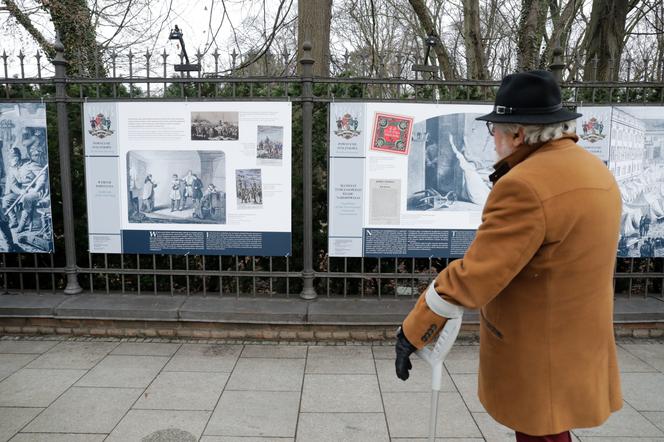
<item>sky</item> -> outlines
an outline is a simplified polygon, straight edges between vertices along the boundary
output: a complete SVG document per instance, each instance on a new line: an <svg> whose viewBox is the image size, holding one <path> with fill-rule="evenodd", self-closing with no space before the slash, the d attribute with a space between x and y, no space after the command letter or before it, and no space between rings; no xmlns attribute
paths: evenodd
<svg viewBox="0 0 664 442"><path fill-rule="evenodd" d="M212 54L217 46L221 55L219 59L221 66L229 67L231 63L230 53L234 46L233 32L227 18L220 28L223 11L220 0L143 0L149 2L150 6L141 12L141 16L153 22L151 30L158 34L152 41L132 46L132 52L142 55L147 51L159 54L165 49L171 56L167 59L169 63L177 62L175 55L180 52L176 42L168 39L170 31L176 24L181 29L190 61L195 62L195 54L198 49L203 53ZM20 68L16 57L21 49L25 55L26 77L36 72L36 63L35 54L39 48L30 35L10 17L8 12L0 9L0 31L3 37L0 52L5 51L10 56L8 60L10 77L20 73ZM236 28L248 17L257 16L262 19L262 0L225 0L228 14ZM47 15L33 16L36 27L50 40L54 40L54 30ZM98 26L98 41L103 41L108 38L115 32L115 28ZM22 10L30 10L34 5L34 0L25 0L16 2L22 5ZM130 41L135 37L122 35L117 41ZM161 66L162 57L157 57L157 65ZM274 5L274 1L266 0L270 12L270 4ZM213 58L209 55L207 59L213 62ZM169 17L165 16L170 7ZM5 75L1 68L0 75ZM294 2L293 9L298 8ZM262 20L257 25L262 26Z"/></svg>

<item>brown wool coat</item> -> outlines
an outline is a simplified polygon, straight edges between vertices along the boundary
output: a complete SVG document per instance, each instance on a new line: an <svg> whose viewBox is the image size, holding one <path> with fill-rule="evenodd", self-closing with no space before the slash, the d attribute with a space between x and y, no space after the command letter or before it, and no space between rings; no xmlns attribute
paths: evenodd
<svg viewBox="0 0 664 442"><path fill-rule="evenodd" d="M598 426L622 406L622 400L613 331L613 276L621 214L621 196L615 180L603 162L574 143L579 139L571 137L547 143L537 149L524 146L497 165L497 173L503 173L490 193L476 237L463 258L453 262L435 279L435 289L444 299L471 309L480 309L480 353L479 398L490 415L499 422L515 430L532 435L552 434L575 428ZM446 320L430 311L422 295L403 323L404 334L418 349L427 344L421 338L433 323L439 328Z"/></svg>

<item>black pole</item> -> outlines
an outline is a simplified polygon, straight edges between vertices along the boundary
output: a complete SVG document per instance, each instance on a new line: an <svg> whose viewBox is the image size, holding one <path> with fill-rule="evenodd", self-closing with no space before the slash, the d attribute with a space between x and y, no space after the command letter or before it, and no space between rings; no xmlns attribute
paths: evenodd
<svg viewBox="0 0 664 442"><path fill-rule="evenodd" d="M301 80L302 84L302 120L303 142L303 265L302 275L303 279L303 289L300 296L304 299L313 299L317 298L313 283L315 274L313 270L313 228L312 197L312 146L313 94L312 89L314 60L311 55L312 44L306 40L302 45L303 55L300 61L302 68Z"/></svg>
<svg viewBox="0 0 664 442"><path fill-rule="evenodd" d="M55 70L54 80L56 89L55 95L58 127L58 148L60 164L60 171L63 211L66 265L65 271L67 281L64 294L77 294L83 291L77 279L76 251L74 225L73 204L73 196L71 180L70 157L69 127L67 107L66 76L66 68L67 62L64 57L64 47L58 34L56 34L55 48L56 54L53 63Z"/></svg>

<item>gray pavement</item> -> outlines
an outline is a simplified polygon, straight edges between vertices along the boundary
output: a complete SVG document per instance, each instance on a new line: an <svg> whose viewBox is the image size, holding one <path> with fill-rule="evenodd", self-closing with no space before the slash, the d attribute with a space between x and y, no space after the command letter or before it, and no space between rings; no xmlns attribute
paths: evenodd
<svg viewBox="0 0 664 442"><path fill-rule="evenodd" d="M333 345L322 343L249 343L147 339L60 338L56 337L21 338L5 336L0 337L0 441L25 442L143 441L150 442L181 441L228 442L317 441L410 441L426 439L431 374L422 361L415 360L411 380L401 383L394 375L392 346L351 343ZM664 442L664 340L620 340L619 354L625 405L600 428L573 430L576 442ZM476 398L478 357L478 345L462 342L455 346L448 358L439 403L437 440L453 442L514 441L513 432L492 420Z"/></svg>

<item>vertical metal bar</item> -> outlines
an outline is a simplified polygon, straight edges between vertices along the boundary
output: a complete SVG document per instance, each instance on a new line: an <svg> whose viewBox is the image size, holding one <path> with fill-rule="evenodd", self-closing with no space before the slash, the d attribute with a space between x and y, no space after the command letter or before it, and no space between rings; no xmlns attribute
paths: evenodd
<svg viewBox="0 0 664 442"><path fill-rule="evenodd" d="M56 287L55 274L56 273L52 272L51 273L52 292L55 293L56 291ZM50 254L50 264L52 270L55 267L54 262L54 254Z"/></svg>
<svg viewBox="0 0 664 442"><path fill-rule="evenodd" d="M156 255L152 254L153 272L153 291L155 295L158 293L158 283L156 271Z"/></svg>
<svg viewBox="0 0 664 442"><path fill-rule="evenodd" d="M219 55L218 48L217 47L212 55L213 55L215 61L215 65L214 86L214 97L218 97L218 88L219 84L217 80L219 76Z"/></svg>
<svg viewBox="0 0 664 442"><path fill-rule="evenodd" d="M173 295L174 293L173 280L174 282L172 270L173 270L173 257L172 255L168 255L169 257L169 265L170 275L169 273L170 281L170 294Z"/></svg>
<svg viewBox="0 0 664 442"><path fill-rule="evenodd" d="M20 271L19 274L19 283L20 293L24 292L24 275L22 271ZM22 263L23 254L19 253L17 254L18 264L18 269L22 269L23 266Z"/></svg>
<svg viewBox="0 0 664 442"><path fill-rule="evenodd" d="M125 292L125 275L123 269L124 271L124 254L122 254L120 255L121 261L121 271L122 269L121 276L121 293L124 294Z"/></svg>
<svg viewBox="0 0 664 442"><path fill-rule="evenodd" d="M114 49L111 54L112 69L113 79L117 78L116 73L116 62L117 54ZM113 81L113 97L116 98L117 96L117 83Z"/></svg>
<svg viewBox="0 0 664 442"><path fill-rule="evenodd" d="M252 293L254 297L257 295L256 284L256 277L252 276ZM255 256L251 256L252 264L252 275L256 275L255 274L256 270L255 265L256 261L256 257Z"/></svg>
<svg viewBox="0 0 664 442"><path fill-rule="evenodd" d="M167 65L166 60L168 56L164 48L162 55L161 53L161 56L163 60L163 78L166 79L167 77ZM163 86L164 90L163 91L163 97L167 97L167 89L168 85L166 81L164 81Z"/></svg>
<svg viewBox="0 0 664 442"><path fill-rule="evenodd" d="M395 275L394 284L394 296L396 299L397 295L397 289L400 281L399 274L399 267L398 258L395 258L395 264L394 271Z"/></svg>
<svg viewBox="0 0 664 442"><path fill-rule="evenodd" d="M141 293L141 281L140 262L140 255L136 254L137 263L136 267L137 273L137 294L140 295Z"/></svg>
<svg viewBox="0 0 664 442"><path fill-rule="evenodd" d="M206 256L204 255L202 255L202 259L203 271L204 273L202 277L203 292L203 296L206 296L207 291L206 288L206 277L207 279L206 270Z"/></svg>
<svg viewBox="0 0 664 442"><path fill-rule="evenodd" d="M129 94L130 98L133 98L133 82L131 81L133 77L133 61L134 55L131 49L130 49L128 54L129 70Z"/></svg>
<svg viewBox="0 0 664 442"><path fill-rule="evenodd" d="M314 278L313 263L313 238L312 187L312 142L313 120L313 93L312 89L314 60L311 55L312 45L308 41L303 43L303 56L300 62L302 69L302 114L303 158L303 266L302 274L303 282L303 289L300 295L302 299L313 299L317 297L313 283Z"/></svg>
<svg viewBox="0 0 664 442"><path fill-rule="evenodd" d="M150 50L146 50L145 56L146 60L146 74L147 86L146 84L147 90L147 96L149 99L151 95L150 84L150 59L152 55L149 51Z"/></svg>
<svg viewBox="0 0 664 442"><path fill-rule="evenodd" d="M631 298L632 296L633 278L630 274L628 289L628 298ZM631 258L630 261L630 273L633 273L634 267L634 258Z"/></svg>
<svg viewBox="0 0 664 442"><path fill-rule="evenodd" d="M223 270L223 266L222 261L223 263L223 257L219 255L219 295L223 297L223 278L222 274Z"/></svg>
<svg viewBox="0 0 664 442"><path fill-rule="evenodd" d="M273 268L273 258L271 255L269 258L269 275L270 273L269 283L270 297L274 296L273 295L273 280L272 276Z"/></svg>
<svg viewBox="0 0 664 442"><path fill-rule="evenodd" d="M364 274L365 268L364 261L364 257L361 257L361 276L360 280L361 284L360 285L360 295L362 299L364 296Z"/></svg>
<svg viewBox="0 0 664 442"><path fill-rule="evenodd" d="M7 279L8 275L6 271L3 274L3 293L7 293L8 289L8 283ZM6 254L2 254L2 267L6 269ZM53 261L51 261L51 266L53 269ZM52 254L51 257L53 256Z"/></svg>
<svg viewBox="0 0 664 442"><path fill-rule="evenodd" d="M42 56L40 51L37 51L35 57L37 61L37 68L38 72L37 72L39 80L40 79L42 78L42 74L41 72L42 68L41 63L41 58ZM41 83L39 86L40 90L41 88Z"/></svg>
<svg viewBox="0 0 664 442"><path fill-rule="evenodd" d="M4 50L3 51L2 57L3 59L4 73L4 77L5 79L9 78L8 75L8 64L7 62L8 56ZM10 98L10 85L6 84L5 90L6 98Z"/></svg>
<svg viewBox="0 0 664 442"><path fill-rule="evenodd" d="M287 297L290 297L290 263L288 255L286 258L286 271L288 276L286 278L286 291Z"/></svg>
<svg viewBox="0 0 664 442"><path fill-rule="evenodd" d="M104 254L104 260L105 280L105 285L106 293L109 294L110 292L109 272L108 259L108 254Z"/></svg>
<svg viewBox="0 0 664 442"><path fill-rule="evenodd" d="M415 271L416 267L415 266L416 262L415 258L411 258L411 293L410 291L411 297L412 297L415 292Z"/></svg>
<svg viewBox="0 0 664 442"><path fill-rule="evenodd" d="M40 293L39 273L37 270L35 273L35 284L36 292L39 293ZM36 254L33 255L34 259L34 266L36 269L40 267L39 266L37 256Z"/></svg>
<svg viewBox="0 0 664 442"><path fill-rule="evenodd" d="M343 281L343 297L346 297L347 291L347 282L348 278L345 276L344 276ZM345 256L344 259L344 275L345 275L347 274L348 270L348 260Z"/></svg>
<svg viewBox="0 0 664 442"><path fill-rule="evenodd" d="M92 253L88 253L88 259L90 272L89 275L90 293L93 295L94 291L93 270L92 272L93 266L92 257Z"/></svg>
<svg viewBox="0 0 664 442"><path fill-rule="evenodd" d="M99 57L94 57L95 63L94 62L95 74L95 79L99 79L100 78L99 71ZM96 98L100 98L100 84L98 80L95 84L96 94Z"/></svg>
<svg viewBox="0 0 664 442"><path fill-rule="evenodd" d="M190 284L189 265L189 255L185 255L185 265L187 273L186 276L186 295L188 296L191 294L190 289Z"/></svg>
<svg viewBox="0 0 664 442"><path fill-rule="evenodd" d="M238 256L236 254L235 257L235 262L236 282L236 297L238 297L239 299L240 293L240 287L239 268Z"/></svg>
<svg viewBox="0 0 664 442"><path fill-rule="evenodd" d="M77 279L76 256L76 250L73 209L73 199L71 175L70 145L69 138L69 124L67 106L66 77L66 68L67 62L64 57L64 47L58 34L56 34L55 48L56 55L53 61L55 67L56 103L58 127L58 150L60 162L60 172L63 212L65 248L66 263L65 268L67 283L64 290L64 294L79 294L82 290Z"/></svg>
<svg viewBox="0 0 664 442"><path fill-rule="evenodd" d="M381 259L379 256L378 261L378 277L376 278L377 280L378 291L377 292L379 300L381 298L382 280L380 277L382 271L381 264Z"/></svg>

